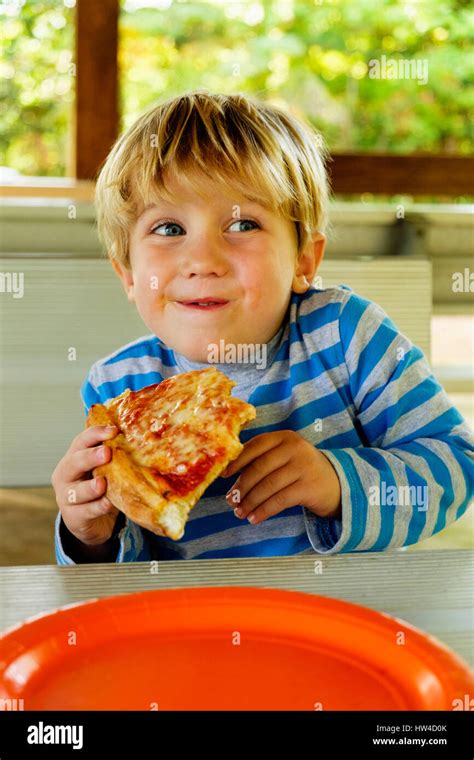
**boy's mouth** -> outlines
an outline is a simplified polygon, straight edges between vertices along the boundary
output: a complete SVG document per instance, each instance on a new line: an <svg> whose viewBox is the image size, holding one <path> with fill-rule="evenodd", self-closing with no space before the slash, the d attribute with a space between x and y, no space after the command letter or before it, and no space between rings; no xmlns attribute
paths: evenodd
<svg viewBox="0 0 474 760"><path fill-rule="evenodd" d="M223 299L212 298L208 297L202 299L196 300L178 301L177 303L185 307L192 309L211 311L223 308L225 306L230 302Z"/></svg>

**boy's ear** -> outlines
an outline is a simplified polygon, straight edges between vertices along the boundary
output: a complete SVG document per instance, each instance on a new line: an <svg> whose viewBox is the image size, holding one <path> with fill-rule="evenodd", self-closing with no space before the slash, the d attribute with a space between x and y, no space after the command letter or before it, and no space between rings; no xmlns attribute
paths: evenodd
<svg viewBox="0 0 474 760"><path fill-rule="evenodd" d="M326 239L323 233L316 233L311 240L305 247L297 257L295 264L295 271L292 283L292 290L297 293L304 293L309 289L323 258Z"/></svg>
<svg viewBox="0 0 474 760"><path fill-rule="evenodd" d="M127 268L119 263L114 257L110 257L111 264L114 270L121 281L128 298L129 302L134 302L134 285L133 274L132 270Z"/></svg>

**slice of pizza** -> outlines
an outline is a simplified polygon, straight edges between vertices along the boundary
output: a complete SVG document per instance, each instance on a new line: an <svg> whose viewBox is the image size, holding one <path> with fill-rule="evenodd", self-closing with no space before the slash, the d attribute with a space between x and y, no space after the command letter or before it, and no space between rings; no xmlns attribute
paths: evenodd
<svg viewBox="0 0 474 760"><path fill-rule="evenodd" d="M107 482L107 496L115 506L137 524L157 534L177 540L183 536L189 513L207 488L241 452L243 446L239 439L240 429L256 416L256 407L230 395L231 389L236 384L216 368L211 367L177 375L137 391L126 390L120 395L102 404L91 405L85 425L116 425L119 434L103 443L112 449L112 461L93 469L94 476L105 475Z"/></svg>

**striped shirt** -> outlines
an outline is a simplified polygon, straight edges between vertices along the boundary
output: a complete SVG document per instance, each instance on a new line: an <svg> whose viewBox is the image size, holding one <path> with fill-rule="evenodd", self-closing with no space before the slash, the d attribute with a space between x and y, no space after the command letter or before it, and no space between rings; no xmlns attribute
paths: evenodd
<svg viewBox="0 0 474 760"><path fill-rule="evenodd" d="M254 526L236 517L224 497L238 476L216 479L190 513L183 538L177 541L155 535L126 519L119 535L117 562L152 560L278 556L363 551L381 551L408 546L441 531L465 512L473 496L474 472L474 435L431 371L423 352L402 334L380 306L354 292L348 285L322 289L310 288L304 295L293 293L281 328L268 345L266 368L243 364L215 365L237 382L232 394L255 405L258 415L241 433L242 443L261 433L291 429L324 452L334 466L341 484L341 518L321 518L301 505L294 505ZM129 388L136 391L176 374L210 365L191 362L166 346L160 339L152 335L136 340L93 365L81 391L86 413L92 404L107 401ZM59 513L56 523L56 552L58 564L75 564L62 547L61 533L66 530Z"/></svg>

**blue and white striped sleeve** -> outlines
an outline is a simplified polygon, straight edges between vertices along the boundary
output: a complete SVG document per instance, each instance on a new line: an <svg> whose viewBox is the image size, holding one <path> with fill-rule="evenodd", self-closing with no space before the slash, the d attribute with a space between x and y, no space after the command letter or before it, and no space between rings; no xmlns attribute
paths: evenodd
<svg viewBox="0 0 474 760"><path fill-rule="evenodd" d="M115 562L119 563L145 561L152 559L149 542L141 528L126 517L125 526L116 534L119 541L119 549ZM64 551L63 539L66 528L59 512L55 522L55 552L58 565L74 565L77 563ZM93 384L89 375L81 387L81 395L86 415L93 403L102 403L99 391Z"/></svg>
<svg viewBox="0 0 474 760"><path fill-rule="evenodd" d="M354 448L320 448L335 467L341 483L342 499L342 520L322 519L305 509L305 515L309 538L316 552L330 554L338 552L381 551L410 545L427 538L446 528L466 511L474 496L474 436L464 419L434 376L422 351L400 332L380 306L352 292L341 304L339 323L341 362L347 369L347 381L356 414L355 425L365 445Z"/></svg>
<svg viewBox="0 0 474 760"><path fill-rule="evenodd" d="M89 374L81 387L80 392L86 417L88 413L90 408L93 404L102 403L102 400L99 392L91 380L91 375Z"/></svg>
<svg viewBox="0 0 474 760"><path fill-rule="evenodd" d="M126 524L119 532L117 536L119 540L119 550L115 562L118 563L148 561L152 559L149 543L147 539L142 532L141 528L126 518ZM65 551L63 547L63 539L64 533L67 529L62 520L60 511L58 513L55 524L55 549L57 565L73 565L77 564Z"/></svg>

